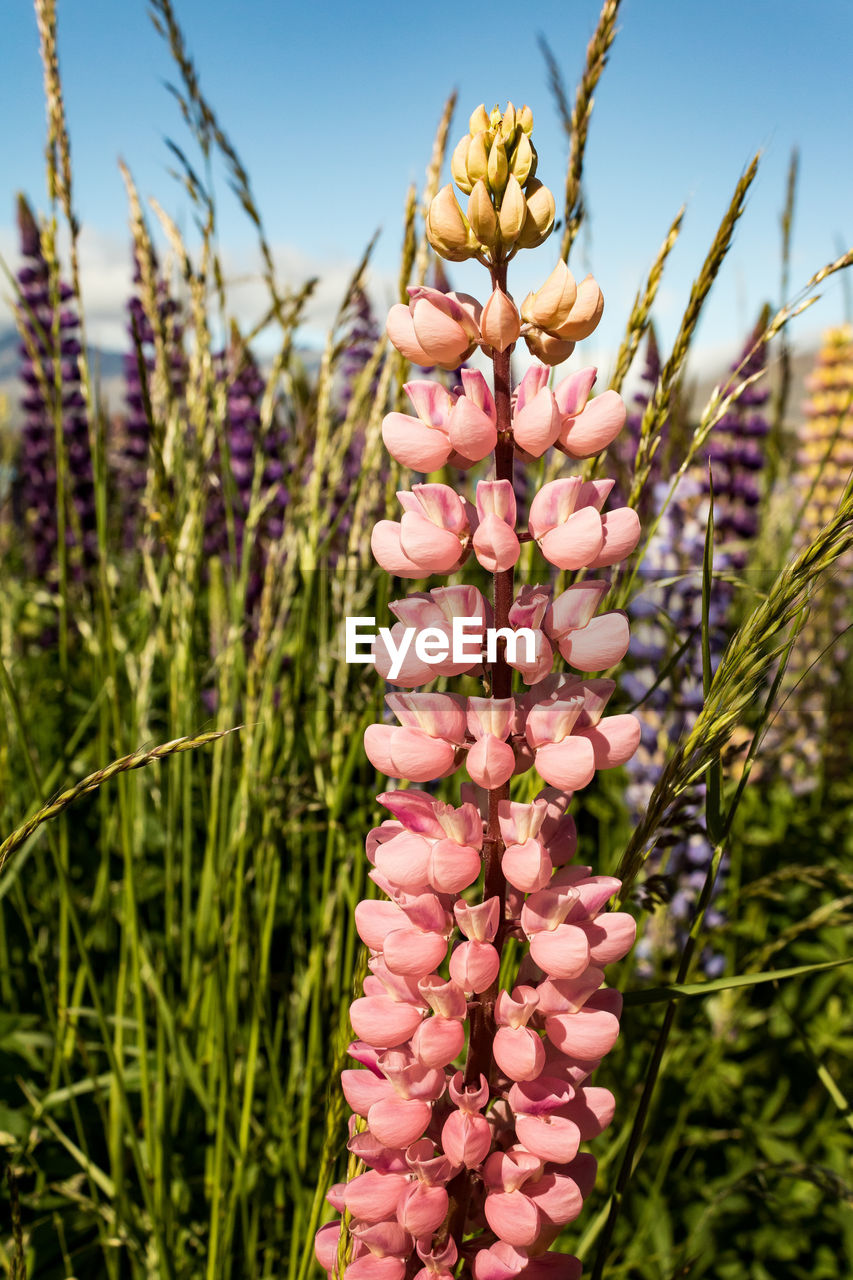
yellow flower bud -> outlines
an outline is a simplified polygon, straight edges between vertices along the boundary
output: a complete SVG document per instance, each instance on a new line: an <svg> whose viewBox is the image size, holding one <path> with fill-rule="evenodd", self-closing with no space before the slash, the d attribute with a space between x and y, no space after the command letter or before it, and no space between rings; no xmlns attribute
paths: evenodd
<svg viewBox="0 0 853 1280"><path fill-rule="evenodd" d="M471 139L469 135L465 135L460 141L454 150L451 160L451 173L459 188L466 194L470 194L473 185L467 175L467 157Z"/></svg>
<svg viewBox="0 0 853 1280"><path fill-rule="evenodd" d="M522 230L516 242L518 248L534 248L543 243L552 230L556 209L553 195L549 189L537 179L533 179L528 185L526 196L527 211Z"/></svg>
<svg viewBox="0 0 853 1280"><path fill-rule="evenodd" d="M514 134L516 126L516 115L514 107L512 103L508 102L502 118L500 133L505 142L510 142Z"/></svg>
<svg viewBox="0 0 853 1280"><path fill-rule="evenodd" d="M517 115L517 123L526 135L531 135L533 127L533 117L531 109L525 104Z"/></svg>
<svg viewBox="0 0 853 1280"><path fill-rule="evenodd" d="M488 172L488 163L489 155L486 131L481 131L472 137L468 150L466 164L468 179L472 186L480 179L486 180Z"/></svg>
<svg viewBox="0 0 853 1280"><path fill-rule="evenodd" d="M544 326L560 337L576 341L582 340L590 335L597 326L602 316L604 303L602 292L592 275L588 275L577 288L576 299L570 310L567 318L556 325L548 324Z"/></svg>
<svg viewBox="0 0 853 1280"><path fill-rule="evenodd" d="M472 138L477 134L486 130L490 127L489 116L485 109L484 104L480 104L472 114L469 120L469 131Z"/></svg>
<svg viewBox="0 0 853 1280"><path fill-rule="evenodd" d="M522 306L522 316L526 322L553 332L559 332L559 327L568 320L577 296L577 288L574 279L565 262L561 258L547 279L540 289L528 295Z"/></svg>
<svg viewBox="0 0 853 1280"><path fill-rule="evenodd" d="M511 244L517 240L523 226L526 214L526 204L520 184L514 174L510 173L501 203L499 214L499 226L501 238L504 243Z"/></svg>
<svg viewBox="0 0 853 1280"><path fill-rule="evenodd" d="M429 242L439 255L451 261L462 261L472 256L477 250L476 242L472 243L470 228L458 203L451 184L447 184L439 192L430 204L426 221L426 232Z"/></svg>
<svg viewBox="0 0 853 1280"><path fill-rule="evenodd" d="M494 248L497 240L498 222L491 197L484 181L481 179L476 182L471 193L468 204L468 219L474 234L479 242L490 249Z"/></svg>
<svg viewBox="0 0 853 1280"><path fill-rule="evenodd" d="M528 180L534 178L536 167L536 153L527 135L523 132L513 154L510 168L512 173L523 187Z"/></svg>
<svg viewBox="0 0 853 1280"><path fill-rule="evenodd" d="M509 166L505 147L500 138L496 138L489 151L487 177L492 191L497 195L502 194L507 182L509 171Z"/></svg>
<svg viewBox="0 0 853 1280"><path fill-rule="evenodd" d="M483 308L480 320L480 330L485 341L497 352L502 352L517 340L520 332L520 319L517 309L507 294L499 288L494 290Z"/></svg>
<svg viewBox="0 0 853 1280"><path fill-rule="evenodd" d="M562 363L571 355L574 349L575 342L558 338L540 329L534 327L524 333L524 338L530 352L544 364L552 367Z"/></svg>

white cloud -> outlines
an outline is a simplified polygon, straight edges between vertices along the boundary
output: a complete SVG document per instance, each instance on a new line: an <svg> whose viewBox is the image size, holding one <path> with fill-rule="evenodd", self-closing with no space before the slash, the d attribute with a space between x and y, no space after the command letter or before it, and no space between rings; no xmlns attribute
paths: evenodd
<svg viewBox="0 0 853 1280"><path fill-rule="evenodd" d="M122 350L128 345L126 304L132 288L132 265L129 241L89 226L82 229L79 242L80 271L88 338L95 345L108 350ZM313 276L319 281L306 308L300 339L312 346L321 346L336 314L357 262L343 259L328 262L313 258L292 246L284 245L272 249L280 288L295 290ZM224 250L221 254L230 314L245 331L254 327L268 310L268 290L259 268L259 254L246 251L235 253ZM396 282L387 274L370 272L367 286L379 315L396 288ZM16 228L0 226L0 255L13 273L21 266ZM8 285L0 291L0 329L14 324L11 308L12 291ZM259 340L259 350L274 345L275 336ZM63 260L67 262L67 243L61 249Z"/></svg>

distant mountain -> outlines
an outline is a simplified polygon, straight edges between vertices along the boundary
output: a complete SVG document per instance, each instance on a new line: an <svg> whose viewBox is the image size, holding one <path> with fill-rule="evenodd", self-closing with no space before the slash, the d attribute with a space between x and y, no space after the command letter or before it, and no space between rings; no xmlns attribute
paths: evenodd
<svg viewBox="0 0 853 1280"><path fill-rule="evenodd" d="M0 332L0 395L7 398L11 423L16 426L22 416L19 406L21 391L19 376L21 357L19 349L19 335L15 329L5 329ZM97 381L102 396L110 407L120 407L123 391L123 353L90 346L89 351L90 366Z"/></svg>

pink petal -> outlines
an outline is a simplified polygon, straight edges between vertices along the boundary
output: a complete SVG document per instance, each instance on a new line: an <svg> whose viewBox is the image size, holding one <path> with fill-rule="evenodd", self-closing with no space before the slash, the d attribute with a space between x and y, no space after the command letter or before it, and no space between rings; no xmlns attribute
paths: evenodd
<svg viewBox="0 0 853 1280"><path fill-rule="evenodd" d="M546 1018L545 1027L549 1040L563 1053L586 1060L597 1060L606 1055L614 1046L619 1034L619 1020L609 1012L585 1007L572 1014L556 1014Z"/></svg>
<svg viewBox="0 0 853 1280"><path fill-rule="evenodd" d="M389 453L400 463L414 470L427 473L441 467L446 463L451 451L451 446L447 436L441 431L426 425L414 418L400 413L391 413L383 419L382 436Z"/></svg>
<svg viewBox="0 0 853 1280"><path fill-rule="evenodd" d="M579 734L585 736L592 744L595 757L595 766L599 769L616 767L626 763L634 754L640 742L641 728L639 720L633 714L623 714L604 718L597 726L578 730Z"/></svg>
<svg viewBox="0 0 853 1280"><path fill-rule="evenodd" d="M427 1066L436 1068L448 1066L463 1049L465 1041L465 1030L461 1020L438 1017L433 1017L423 1021L412 1039L412 1048L418 1059Z"/></svg>
<svg viewBox="0 0 853 1280"><path fill-rule="evenodd" d="M573 1159L577 1154L581 1137L581 1133L576 1123L561 1116L541 1115L542 1116L520 1115L515 1117L515 1128L519 1142L529 1151L544 1161L565 1163Z"/></svg>
<svg viewBox="0 0 853 1280"><path fill-rule="evenodd" d="M488 790L502 786L513 774L516 762L515 753L509 744L491 735L486 735L473 744L469 750L466 763L469 774L474 782Z"/></svg>
<svg viewBox="0 0 853 1280"><path fill-rule="evenodd" d="M542 389L546 387L550 376L550 370L546 365L533 363L528 367L517 388L516 409L519 412L537 396Z"/></svg>
<svg viewBox="0 0 853 1280"><path fill-rule="evenodd" d="M466 727L465 700L457 695L434 693L386 695L386 703L404 726L408 728L418 728L435 738L441 738L459 745L464 741Z"/></svg>
<svg viewBox="0 0 853 1280"><path fill-rule="evenodd" d="M488 572L495 573L503 572L513 567L519 558L520 546L516 533L507 523L496 515L490 514L482 520L473 536L473 547L478 561Z"/></svg>
<svg viewBox="0 0 853 1280"><path fill-rule="evenodd" d="M603 546L596 558L588 567L593 568L606 567L621 561L635 549L640 537L640 523L636 512L630 508L620 508L602 517Z"/></svg>
<svg viewBox="0 0 853 1280"><path fill-rule="evenodd" d="M477 850L469 846L463 846L446 838L437 842L432 849L428 869L429 883L441 893L458 893L472 884L478 877L481 866L481 857Z"/></svg>
<svg viewBox="0 0 853 1280"><path fill-rule="evenodd" d="M625 912L608 912L599 916L593 921L579 923L579 927L583 928L589 938L591 963L598 965L606 965L623 958L630 950L636 937L636 921Z"/></svg>
<svg viewBox="0 0 853 1280"><path fill-rule="evenodd" d="M529 1267L526 1253L520 1254L510 1245L499 1241L487 1249L478 1249L474 1256L473 1269L475 1280L511 1280ZM573 1275L565 1280L575 1280Z"/></svg>
<svg viewBox="0 0 853 1280"><path fill-rule="evenodd" d="M570 631L586 627L591 620L599 604L609 588L609 582L586 580L568 588L554 600L546 619L546 628L550 636L559 640Z"/></svg>
<svg viewBox="0 0 853 1280"><path fill-rule="evenodd" d="M458 900L453 909L458 925L467 938L474 942L491 942L495 937L500 917L500 900L496 895L474 905Z"/></svg>
<svg viewBox="0 0 853 1280"><path fill-rule="evenodd" d="M554 1173L544 1175L537 1183L526 1188L526 1192L534 1202L539 1212L553 1224L561 1226L577 1217L581 1211L583 1204L583 1199L577 1184L570 1178Z"/></svg>
<svg viewBox="0 0 853 1280"><path fill-rule="evenodd" d="M566 1107L565 1114L570 1116L579 1129L582 1141L589 1141L601 1134L612 1122L615 1112L615 1098L609 1090L600 1087L588 1086L578 1091L575 1098Z"/></svg>
<svg viewBox="0 0 853 1280"><path fill-rule="evenodd" d="M443 1019L464 1019L468 1010L463 991L455 983L441 979L436 973L421 979L418 984L419 992L437 1016Z"/></svg>
<svg viewBox="0 0 853 1280"><path fill-rule="evenodd" d="M416 1008L385 996L378 995L358 998L354 1001L350 1010L351 1023L357 1036L375 1047L393 1047L409 1040L422 1019L421 1012Z"/></svg>
<svg viewBox="0 0 853 1280"><path fill-rule="evenodd" d="M545 1060L545 1053L542 1040L533 1030L527 1027L516 1028L506 1026L498 1028L493 1043L493 1052L495 1060L500 1069L511 1079L517 1081L526 1081L534 1079L541 1074Z"/></svg>
<svg viewBox="0 0 853 1280"><path fill-rule="evenodd" d="M599 452L610 444L625 424L627 410L621 396L614 390L607 390L587 404L578 416L565 420L560 435L560 443L570 456L578 459L588 457Z"/></svg>
<svg viewBox="0 0 853 1280"><path fill-rule="evenodd" d="M540 1220L538 1211L524 1193L517 1191L507 1193L499 1192L488 1194L485 1203L485 1215L490 1227L501 1240L516 1246L527 1246L534 1243L539 1233Z"/></svg>
<svg viewBox="0 0 853 1280"><path fill-rule="evenodd" d="M443 1221L447 1212L448 1198L446 1190L439 1186L429 1186L418 1182L410 1185L401 1197L397 1210L397 1218L401 1225L416 1238L433 1233Z"/></svg>
<svg viewBox="0 0 853 1280"><path fill-rule="evenodd" d="M468 504L448 485L437 483L424 483L413 486L412 494L421 512L436 526L461 535L467 533L469 525ZM415 507L411 506L407 509L415 511ZM398 493L398 498L402 499L403 495Z"/></svg>
<svg viewBox="0 0 853 1280"><path fill-rule="evenodd" d="M546 744L538 749L535 754L535 769L546 782L574 791L581 789L591 781L595 772L595 764L592 746L586 739L576 736L572 736L558 743Z"/></svg>
<svg viewBox="0 0 853 1280"><path fill-rule="evenodd" d="M439 934L412 929L398 929L388 934L383 945L383 954L388 968L395 973L423 976L437 969L445 957L447 946L447 940Z"/></svg>
<svg viewBox="0 0 853 1280"><path fill-rule="evenodd" d="M393 1096L381 1100L372 1105L367 1117L370 1130L379 1141L391 1148L404 1148L423 1135L430 1121L432 1109L428 1103L415 1099L405 1099Z"/></svg>
<svg viewBox="0 0 853 1280"><path fill-rule="evenodd" d="M607 498L614 487L616 481L612 479L601 478L584 482L579 493L577 505L579 507L590 505L600 512Z"/></svg>
<svg viewBox="0 0 853 1280"><path fill-rule="evenodd" d="M416 336L411 312L406 305L398 303L391 307L386 322L386 332L393 345L412 363L425 368L433 362L420 344Z"/></svg>
<svg viewBox="0 0 853 1280"><path fill-rule="evenodd" d="M381 520L374 526L371 536L371 549L376 562L387 572L403 578L414 578L426 576L422 568L411 560L404 554L401 544L401 525L388 520Z"/></svg>
<svg viewBox="0 0 853 1280"><path fill-rule="evenodd" d="M441 1134L442 1148L454 1164L460 1164L468 1168L475 1168L488 1156L492 1143L492 1133L488 1122L483 1116L457 1110L452 1112L444 1124Z"/></svg>
<svg viewBox="0 0 853 1280"><path fill-rule="evenodd" d="M376 1223L394 1216L399 1202L408 1185L408 1181L404 1176L395 1174L385 1174L372 1170L357 1177L347 1184L344 1193L344 1199L346 1206L354 1216L368 1223Z"/></svg>
<svg viewBox="0 0 853 1280"><path fill-rule="evenodd" d="M497 433L494 420L465 395L458 399L449 418L448 429L449 440L451 447L473 461L478 461L486 457L495 447L497 440Z"/></svg>
<svg viewBox="0 0 853 1280"><path fill-rule="evenodd" d="M330 1222L319 1229L315 1236L314 1249L317 1260L324 1271L331 1272L336 1264L338 1245L340 1237L341 1226L340 1222Z"/></svg>
<svg viewBox="0 0 853 1280"><path fill-rule="evenodd" d="M525 893L533 892L543 888L549 883L553 869L551 860L546 849L538 840L530 839L523 844L512 844L507 846L502 857L501 865L505 877L511 885Z"/></svg>
<svg viewBox="0 0 853 1280"><path fill-rule="evenodd" d="M547 743L560 742L569 736L583 708L583 702L581 697L574 698L570 697L552 702L543 702L533 706L528 714L525 725L525 735L531 747L537 748Z"/></svg>
<svg viewBox="0 0 853 1280"><path fill-rule="evenodd" d="M391 768L382 770L390 776L404 778L416 782L423 782L450 775L455 769L455 749L452 744L432 737L418 729L399 728L394 730L389 746ZM374 763L367 737L368 730L365 735L365 749L369 759Z"/></svg>
<svg viewBox="0 0 853 1280"><path fill-rule="evenodd" d="M485 413L492 421L496 423L496 409L493 396L486 380L480 371L464 368L460 370L465 397Z"/></svg>
<svg viewBox="0 0 853 1280"><path fill-rule="evenodd" d="M344 1272L343 1280L403 1280L406 1270L405 1262L401 1259L390 1255L381 1257L369 1252L350 1263Z"/></svg>
<svg viewBox="0 0 853 1280"><path fill-rule="evenodd" d="M400 526L400 544L403 555L412 563L420 567L422 577L429 573L447 573L459 566L463 555L463 548L456 534L445 529L440 529L425 517L412 512L404 512Z"/></svg>
<svg viewBox="0 0 853 1280"><path fill-rule="evenodd" d="M394 1095L394 1089L389 1081L375 1074L372 1070L360 1069L345 1069L341 1074L342 1091L351 1109L359 1115L366 1117L370 1108L378 1102Z"/></svg>
<svg viewBox="0 0 853 1280"><path fill-rule="evenodd" d="M574 571L595 565L603 544L602 517L590 506L573 513L564 523L546 533L538 540L542 553L548 561L560 568Z"/></svg>
<svg viewBox="0 0 853 1280"><path fill-rule="evenodd" d="M590 950L588 938L581 928L564 923L551 930L546 930L533 934L530 943L530 954L537 965L552 978L563 979L577 979L590 964Z"/></svg>
<svg viewBox="0 0 853 1280"><path fill-rule="evenodd" d="M630 637L627 615L620 611L613 611L594 617L586 626L568 633L559 643L560 652L567 662L577 669L583 671L605 670L620 662L627 652Z"/></svg>
<svg viewBox="0 0 853 1280"><path fill-rule="evenodd" d="M404 384L404 389L412 404L418 417L423 423L435 428L442 428L446 439L446 428L453 405L453 401L448 391L441 383L430 380L414 380Z"/></svg>
<svg viewBox="0 0 853 1280"><path fill-rule="evenodd" d="M427 793L411 789L403 791L391 791L380 794L376 799L387 809L410 831L429 836L440 838L444 832L436 816L436 800Z"/></svg>
<svg viewBox="0 0 853 1280"><path fill-rule="evenodd" d="M383 724L375 724L367 727L364 734L364 747L367 757L377 770L387 776L394 776L394 767L390 753L391 739L398 730L395 726Z"/></svg>
<svg viewBox="0 0 853 1280"><path fill-rule="evenodd" d="M579 477L564 477L548 483L538 490L530 505L528 521L529 529L534 538L538 539L548 531L565 522L575 509L577 498L583 483Z"/></svg>
<svg viewBox="0 0 853 1280"><path fill-rule="evenodd" d="M573 417L580 414L587 402L597 374L597 369L593 367L588 367L577 371L562 380L555 389L555 395L560 412L563 417Z"/></svg>
<svg viewBox="0 0 853 1280"><path fill-rule="evenodd" d="M512 421L513 438L517 446L533 457L539 458L556 440L560 432L561 420L555 397L549 389L543 388L532 400L514 414Z"/></svg>
<svg viewBox="0 0 853 1280"><path fill-rule="evenodd" d="M431 359L426 361L455 368L468 356L471 343L468 335L457 322L437 307L431 299L417 298L411 308L414 331L416 341Z"/></svg>
<svg viewBox="0 0 853 1280"><path fill-rule="evenodd" d="M368 1226L355 1225L351 1232L361 1244L366 1245L373 1255L380 1257L393 1256L404 1258L410 1254L414 1245L411 1235L402 1229L397 1222L388 1221Z"/></svg>
<svg viewBox="0 0 853 1280"><path fill-rule="evenodd" d="M499 974L500 960L497 952L492 944L466 941L459 945L451 954L449 968L451 977L467 992L479 993L486 990Z"/></svg>
<svg viewBox="0 0 853 1280"><path fill-rule="evenodd" d="M405 922L406 918L396 903L378 900L364 900L357 904L355 910L355 920L357 931L365 945L374 950L381 950L386 937L393 929L401 927Z"/></svg>

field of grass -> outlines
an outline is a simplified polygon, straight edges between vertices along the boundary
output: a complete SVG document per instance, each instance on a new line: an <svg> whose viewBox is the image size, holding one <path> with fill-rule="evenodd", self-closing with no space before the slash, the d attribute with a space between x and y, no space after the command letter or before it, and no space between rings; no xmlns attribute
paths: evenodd
<svg viewBox="0 0 853 1280"><path fill-rule="evenodd" d="M371 669L343 662L343 618L386 613L401 590L373 563L366 530L396 506L399 469L382 447L381 418L402 403L409 366L365 316L370 249L354 275L316 372L301 362L296 340L308 295L279 280L248 176L198 81L168 0L153 5L175 58L183 109L201 156L223 162L257 231L268 299L279 354L261 366L251 356L253 333L235 334L217 257L217 208L185 157L185 181L205 235L191 253L165 210L145 210L125 172L138 271L127 377L136 400L117 418L102 407L87 352L76 245L77 225L51 3L37 0L48 86L48 209L20 215L29 279L9 268L30 376L28 426L0 436L0 1161L0 1272L16 1280L314 1278L313 1232L330 1214L323 1193L346 1169L347 1110L337 1080L347 1060L349 1002L366 969L352 909L370 889L363 847L384 785L362 752L363 728L383 717L383 683ZM598 1183L584 1214L560 1242L596 1280L841 1280L853 1270L851 935L853 924L853 694L849 624L853 594L853 335L835 334L822 368L838 372L830 404L818 375L810 418L783 395L789 326L825 277L853 262L850 253L825 266L762 317L739 368L701 405L681 393L692 340L756 172L754 162L735 189L697 278L672 350L662 352L630 443L586 464L587 474L613 474L646 528L638 552L612 575L611 606L624 607L657 657L629 656L638 691L619 695L651 726L644 778L614 770L575 799L581 860L620 877L643 943L607 979L626 994L622 1036L595 1079L617 1095L616 1122L597 1143ZM747 397L765 384L772 371L751 535L720 533L725 505L713 455L715 540L706 536L708 446L745 421ZM567 125L571 141L562 251L567 254L583 218L580 186L592 93L603 70L618 5L607 3ZM435 279L421 212L440 186L454 101L441 118L425 191L408 192L399 286ZM618 389L641 369L677 217L626 322L609 385ZM70 229L70 254L57 256L58 227ZM541 463L542 479L566 465L560 454ZM170 250L155 256L150 219Z"/></svg>

